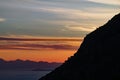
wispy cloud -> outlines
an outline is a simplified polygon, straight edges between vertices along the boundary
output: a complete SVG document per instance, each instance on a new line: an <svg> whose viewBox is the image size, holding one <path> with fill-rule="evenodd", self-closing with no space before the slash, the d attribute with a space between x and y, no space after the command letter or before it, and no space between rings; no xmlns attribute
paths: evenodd
<svg viewBox="0 0 120 80"><path fill-rule="evenodd" d="M119 1L117 0L111 0L107 1L103 0L0 0L0 22L2 22L6 21L6 24L0 24L0 33L2 35L10 34L29 35L48 36L70 36L71 32L68 30L67 34L59 31L63 30L64 26L67 25L84 25L80 28L75 26L73 30L85 31L85 30L89 31L94 27L99 27L97 26L101 25L109 19L114 15L119 12ZM79 34L75 32L71 34L73 37L77 35L84 36L84 34ZM91 25L96 25L94 26L86 26L86 24ZM92 27L88 30L86 28L86 27ZM113 3L114 5L111 4ZM45 32L46 31L48 32ZM54 34L55 33L57 34Z"/></svg>
<svg viewBox="0 0 120 80"><path fill-rule="evenodd" d="M76 43L74 42L80 42L83 40L81 39L70 39L64 38L62 39L58 38L60 39L54 38L40 38L42 39L38 38L12 38L0 37L0 44L1 42L0 47L0 49L5 50L52 50L50 49L59 50L77 50L77 49L79 45L74 45L69 43L72 42Z"/></svg>
<svg viewBox="0 0 120 80"><path fill-rule="evenodd" d="M87 0L90 1L100 3L107 4L116 5L120 5L120 0Z"/></svg>
<svg viewBox="0 0 120 80"><path fill-rule="evenodd" d="M0 49L7 50L48 50L52 49L57 50L77 50L78 48L78 46L66 45L63 44L59 45L61 44L55 45L49 45L35 44L23 44L21 45L0 45Z"/></svg>
<svg viewBox="0 0 120 80"><path fill-rule="evenodd" d="M68 29L68 30L75 31L83 31L90 32L96 29L96 27L86 27L79 25L71 25L69 26L70 25L64 27Z"/></svg>
<svg viewBox="0 0 120 80"><path fill-rule="evenodd" d="M0 37L0 41L4 41L2 40L7 41L82 41L82 39L76 39L78 38L74 39L67 38L65 39L66 38L61 39L53 38L47 38L49 39L45 38L46 39L42 38L12 38Z"/></svg>
<svg viewBox="0 0 120 80"><path fill-rule="evenodd" d="M106 18L110 18L109 17L113 16L113 15L115 12L114 13L112 9L103 8L105 9L101 8L91 8L93 9L89 8L84 9L88 11L86 11L78 9L73 9L65 8L61 8L49 7L45 7L43 8L36 8L37 11L44 11L50 13L56 14L61 17L63 16L61 15L66 15L62 17L64 17L70 19L104 19L103 14L108 16L104 17ZM114 10L117 12L118 12L118 10Z"/></svg>

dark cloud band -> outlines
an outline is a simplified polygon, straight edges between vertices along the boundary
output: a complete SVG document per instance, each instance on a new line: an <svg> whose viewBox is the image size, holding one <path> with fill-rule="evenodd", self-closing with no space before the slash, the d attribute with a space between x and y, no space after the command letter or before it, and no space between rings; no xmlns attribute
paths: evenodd
<svg viewBox="0 0 120 80"><path fill-rule="evenodd" d="M0 37L0 41L6 40L7 41L82 41L84 39L39 39L27 38L12 38Z"/></svg>

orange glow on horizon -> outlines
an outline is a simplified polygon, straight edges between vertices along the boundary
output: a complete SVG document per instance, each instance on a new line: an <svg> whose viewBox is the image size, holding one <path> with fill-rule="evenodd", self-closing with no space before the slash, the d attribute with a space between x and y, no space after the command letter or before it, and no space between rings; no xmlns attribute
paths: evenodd
<svg viewBox="0 0 120 80"><path fill-rule="evenodd" d="M1 37L0 44L1 42L0 47L0 58L1 58L8 61L10 60L14 60L18 59L25 60L38 61L36 62L40 61L55 62L63 62L68 59L68 57L72 56L76 52L80 45L82 41L82 39L76 38L75 39L71 38L72 39L68 38L43 38L39 39L33 38L9 38L9 37L7 38Z"/></svg>
<svg viewBox="0 0 120 80"><path fill-rule="evenodd" d="M43 51L28 51L22 50L18 51L14 50L0 50L0 58L4 59L8 61L11 60L21 59L22 60L27 60L38 61L36 62L40 61L55 62L63 62L68 59L68 57L72 56L75 52L76 51L71 51L67 50L69 51L63 50L57 50Z"/></svg>

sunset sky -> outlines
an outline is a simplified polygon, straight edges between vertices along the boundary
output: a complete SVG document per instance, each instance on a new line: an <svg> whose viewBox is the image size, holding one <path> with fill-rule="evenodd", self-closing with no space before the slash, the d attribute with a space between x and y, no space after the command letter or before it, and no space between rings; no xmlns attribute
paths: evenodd
<svg viewBox="0 0 120 80"><path fill-rule="evenodd" d="M120 0L0 0L0 58L7 60L14 60L18 59L27 60L39 61L58 62L63 62L68 59L67 58L71 56L76 52L80 45L83 40L84 36L85 36L92 31L106 23L106 22L116 14L118 14L120 10Z"/></svg>

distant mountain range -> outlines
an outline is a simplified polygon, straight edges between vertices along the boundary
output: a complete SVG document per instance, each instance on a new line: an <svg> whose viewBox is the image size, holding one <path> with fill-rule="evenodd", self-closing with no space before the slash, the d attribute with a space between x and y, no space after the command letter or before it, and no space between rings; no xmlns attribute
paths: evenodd
<svg viewBox="0 0 120 80"><path fill-rule="evenodd" d="M61 63L54 63L56 62L51 63L40 61L41 62L36 62L28 60L24 61L22 60L18 60L20 59L13 61L6 61L2 59L0 59L0 70L23 70L36 71L43 70L41 71L45 71L48 70L46 71L50 70L50 71L55 69L57 67L61 65Z"/></svg>
<svg viewBox="0 0 120 80"><path fill-rule="evenodd" d="M116 15L110 20L105 24L94 31L88 34L84 39L80 47L77 52L66 61L62 65L51 72L45 76L39 79L40 80L120 80L120 14L119 14L117 15Z"/></svg>

